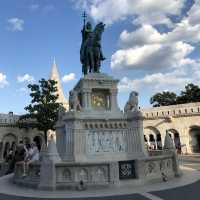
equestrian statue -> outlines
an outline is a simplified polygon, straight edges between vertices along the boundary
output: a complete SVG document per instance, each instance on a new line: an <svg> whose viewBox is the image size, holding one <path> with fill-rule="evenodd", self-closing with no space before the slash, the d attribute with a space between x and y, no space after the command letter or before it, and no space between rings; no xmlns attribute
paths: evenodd
<svg viewBox="0 0 200 200"><path fill-rule="evenodd" d="M105 58L103 55L101 46L101 42L102 34L104 31L105 24L101 22L97 24L93 31L92 28L92 24L89 22L88 21L85 25L85 19L86 15L84 13L84 23L82 31L82 42L80 52L80 59L82 66L82 73L85 75L89 73L100 73L101 61L105 60Z"/></svg>

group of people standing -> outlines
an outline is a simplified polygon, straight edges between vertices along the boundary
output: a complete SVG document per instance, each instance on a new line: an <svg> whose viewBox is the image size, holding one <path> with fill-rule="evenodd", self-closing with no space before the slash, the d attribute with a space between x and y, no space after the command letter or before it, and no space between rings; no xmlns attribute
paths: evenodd
<svg viewBox="0 0 200 200"><path fill-rule="evenodd" d="M25 177L27 174L29 167L30 164L35 162L39 160L40 155L39 154L39 150L35 142L34 142L30 144L24 144L23 141L20 141L18 146L17 146L15 151L14 151L11 149L10 149L5 161L8 163L8 169L6 173L7 174L12 173L14 170L16 164L22 164L23 166L23 176Z"/></svg>

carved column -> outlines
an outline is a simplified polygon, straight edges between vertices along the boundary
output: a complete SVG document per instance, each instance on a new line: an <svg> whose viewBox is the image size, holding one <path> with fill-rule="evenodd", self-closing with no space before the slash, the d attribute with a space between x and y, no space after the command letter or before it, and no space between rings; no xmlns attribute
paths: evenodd
<svg viewBox="0 0 200 200"><path fill-rule="evenodd" d="M92 105L91 104L91 90L88 90L87 93L88 105L88 109L91 109Z"/></svg>
<svg viewBox="0 0 200 200"><path fill-rule="evenodd" d="M84 90L82 94L83 94L83 108L86 110L91 108L91 91L89 90Z"/></svg>
<svg viewBox="0 0 200 200"><path fill-rule="evenodd" d="M82 97L83 105L82 105L84 109L87 109L88 105L87 100L87 93L85 91L82 93Z"/></svg>
<svg viewBox="0 0 200 200"><path fill-rule="evenodd" d="M117 89L112 89L110 90L111 94L111 110L115 111L113 110L119 110L119 108L117 102Z"/></svg>

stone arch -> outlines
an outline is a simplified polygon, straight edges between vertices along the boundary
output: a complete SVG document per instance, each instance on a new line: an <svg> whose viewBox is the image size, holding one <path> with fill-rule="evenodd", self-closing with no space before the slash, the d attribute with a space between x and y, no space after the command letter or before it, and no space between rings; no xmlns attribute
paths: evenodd
<svg viewBox="0 0 200 200"><path fill-rule="evenodd" d="M3 157L5 159L7 156L10 148L13 148L14 151L17 143L17 137L16 135L12 133L9 133L5 135L4 136L2 139L2 148L0 154L1 152L1 157Z"/></svg>
<svg viewBox="0 0 200 200"><path fill-rule="evenodd" d="M190 142L189 142L191 149L193 153L200 153L200 126L191 126L189 130Z"/></svg>
<svg viewBox="0 0 200 200"><path fill-rule="evenodd" d="M171 128L173 129L169 129L167 130L174 142L175 147L176 149L181 151L181 145L180 136L179 132L175 129Z"/></svg>
<svg viewBox="0 0 200 200"><path fill-rule="evenodd" d="M9 142L13 141L17 142L17 136L16 135L12 133L7 133L9 134L5 134L2 139L3 142Z"/></svg>
<svg viewBox="0 0 200 200"><path fill-rule="evenodd" d="M145 132L144 137L148 140L148 144L150 148L151 149L162 149L162 140L160 132L158 129L152 126L149 126L144 128L144 134Z"/></svg>
<svg viewBox="0 0 200 200"><path fill-rule="evenodd" d="M156 135L157 149L161 150L162 148L162 138L160 133L157 133Z"/></svg>
<svg viewBox="0 0 200 200"><path fill-rule="evenodd" d="M5 142L4 144L3 153L3 159L6 159L10 148L10 143L9 142Z"/></svg>

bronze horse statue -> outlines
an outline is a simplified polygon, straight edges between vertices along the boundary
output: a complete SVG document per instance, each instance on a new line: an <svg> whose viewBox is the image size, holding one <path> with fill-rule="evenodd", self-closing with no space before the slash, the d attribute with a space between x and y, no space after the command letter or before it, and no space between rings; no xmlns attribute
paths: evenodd
<svg viewBox="0 0 200 200"><path fill-rule="evenodd" d="M82 65L82 70L85 76L88 72L89 69L89 73L99 73L100 71L101 61L105 60L105 59L102 52L101 46L101 42L102 34L104 31L105 24L104 24L101 22L97 24L94 30L89 33L88 34L86 39L85 37L85 42L83 39L83 42L81 46L80 54L80 58Z"/></svg>

